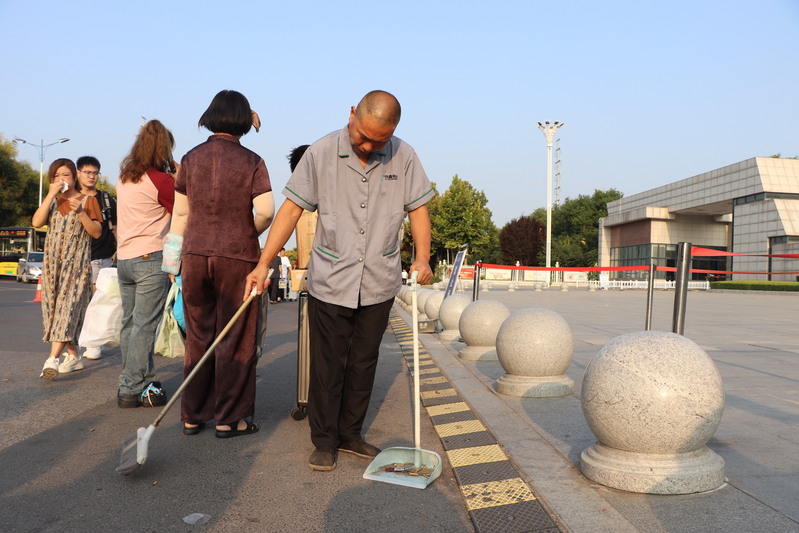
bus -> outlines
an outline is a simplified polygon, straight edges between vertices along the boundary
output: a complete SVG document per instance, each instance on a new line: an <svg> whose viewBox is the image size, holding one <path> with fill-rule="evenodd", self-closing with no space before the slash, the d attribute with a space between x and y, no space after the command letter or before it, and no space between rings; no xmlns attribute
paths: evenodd
<svg viewBox="0 0 799 533"><path fill-rule="evenodd" d="M2 227L0 230L0 276L16 276L19 260L26 252L36 252L43 251L46 232L46 228L18 227Z"/></svg>

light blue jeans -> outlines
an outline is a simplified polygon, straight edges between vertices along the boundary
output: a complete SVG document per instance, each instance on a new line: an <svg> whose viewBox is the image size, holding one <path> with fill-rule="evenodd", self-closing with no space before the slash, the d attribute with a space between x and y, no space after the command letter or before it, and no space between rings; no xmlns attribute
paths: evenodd
<svg viewBox="0 0 799 533"><path fill-rule="evenodd" d="M148 253L148 260L141 257L118 261L118 273L123 311L122 326L120 341L122 360L122 370L119 380L119 394L124 395L140 394L155 377L153 358L156 331L164 310L165 301L170 285L168 274L161 270L162 251Z"/></svg>

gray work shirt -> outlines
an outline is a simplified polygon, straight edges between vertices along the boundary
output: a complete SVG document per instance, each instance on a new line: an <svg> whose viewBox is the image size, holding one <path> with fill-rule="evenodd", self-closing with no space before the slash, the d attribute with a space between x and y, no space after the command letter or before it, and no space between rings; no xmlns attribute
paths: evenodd
<svg viewBox="0 0 799 533"><path fill-rule="evenodd" d="M350 308L384 302L394 297L401 287L401 273L399 231L406 214L422 206L434 196L434 191L414 150L399 138L393 136L384 148L371 154L369 162L364 168L353 150L346 127L324 137L310 146L282 191L287 198L306 210L319 213L308 273L308 290L316 299Z"/></svg>

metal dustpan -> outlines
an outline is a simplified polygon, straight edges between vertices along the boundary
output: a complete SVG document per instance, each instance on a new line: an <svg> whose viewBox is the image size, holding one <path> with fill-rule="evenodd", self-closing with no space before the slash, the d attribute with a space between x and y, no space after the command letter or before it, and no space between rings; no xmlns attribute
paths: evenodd
<svg viewBox="0 0 799 533"><path fill-rule="evenodd" d="M416 488L424 489L440 475L442 468L441 458L436 452L420 449L420 391L419 368L419 338L417 296L417 272L413 272L409 282L412 294L413 345L414 355L413 371L414 381L414 448L406 447L396 447L388 448L379 453L368 466L362 478L393 484Z"/></svg>

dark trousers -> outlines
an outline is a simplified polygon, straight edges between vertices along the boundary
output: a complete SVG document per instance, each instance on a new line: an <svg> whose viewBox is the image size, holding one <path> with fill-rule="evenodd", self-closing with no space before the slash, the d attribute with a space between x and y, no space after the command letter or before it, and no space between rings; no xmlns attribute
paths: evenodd
<svg viewBox="0 0 799 533"><path fill-rule="evenodd" d="M270 284L268 290L270 301L277 301L279 288L279 277L270 278Z"/></svg>
<svg viewBox="0 0 799 533"><path fill-rule="evenodd" d="M343 441L362 439L362 428L372 391L382 337L387 326L393 299L382 303L352 309L321 301L309 295L310 356L309 419L312 443L317 447L331 446L336 447Z"/></svg>
<svg viewBox="0 0 799 533"><path fill-rule="evenodd" d="M258 306L257 297L244 312L186 388L181 399L181 420L198 425L214 418L217 425L228 425L253 415L256 389L256 343ZM257 263L225 258L185 254L182 258L184 312L187 332L184 366L184 378L191 372L205 352L242 304L241 298L244 280Z"/></svg>

